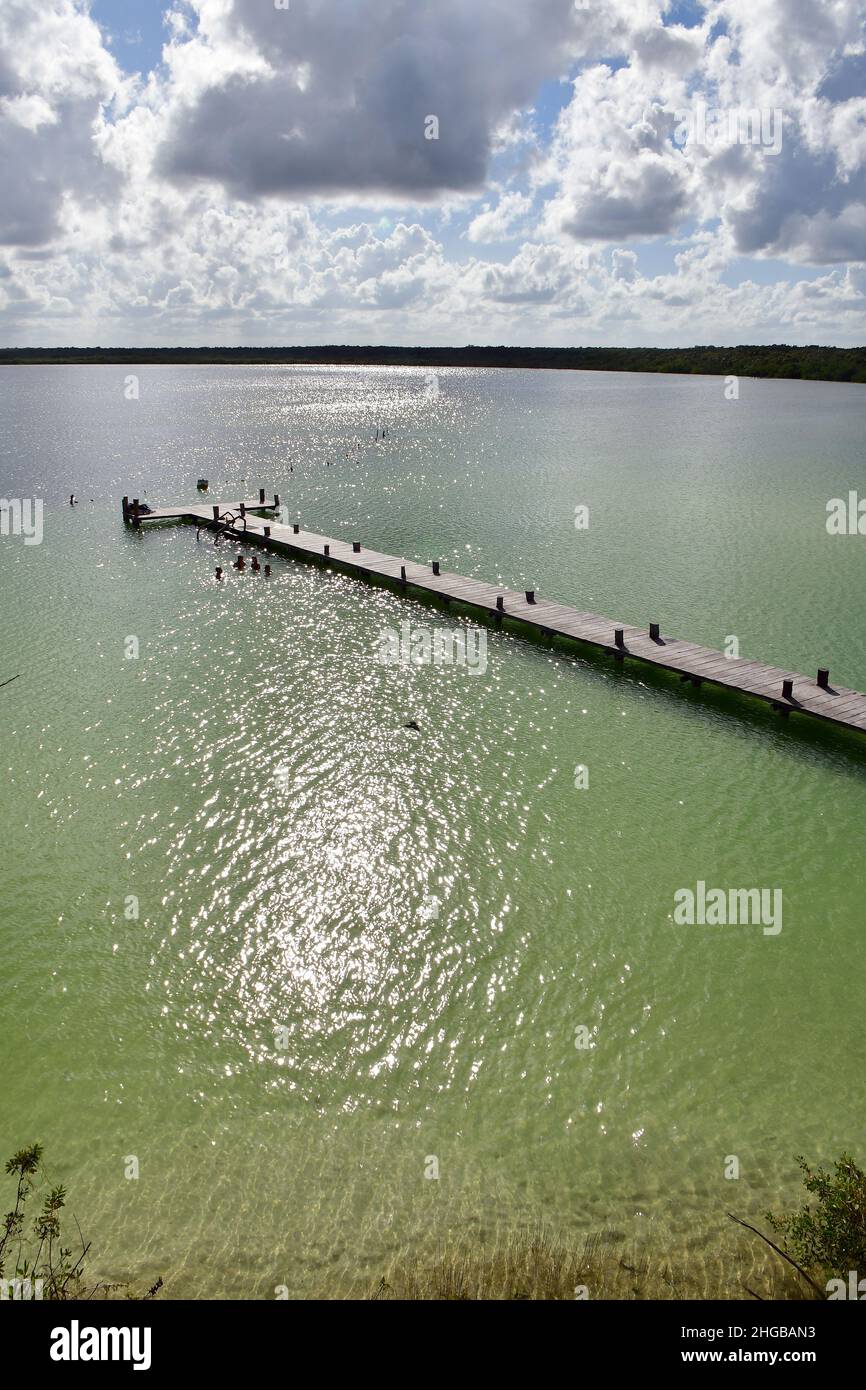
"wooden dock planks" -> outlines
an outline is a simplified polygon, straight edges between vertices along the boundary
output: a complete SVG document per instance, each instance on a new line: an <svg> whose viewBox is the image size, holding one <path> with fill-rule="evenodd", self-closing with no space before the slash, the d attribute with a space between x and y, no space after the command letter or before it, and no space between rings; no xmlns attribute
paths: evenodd
<svg viewBox="0 0 866 1390"><path fill-rule="evenodd" d="M828 689L818 685L816 680L751 659L726 657L722 652L663 634L657 640L646 630L540 597L530 604L524 593L449 572L433 573L432 566L398 558L348 542L289 526L255 514L275 507L258 499L243 502L202 502L179 507L157 508L138 516L138 522L183 519L214 527L213 507L217 505L221 519L229 511L236 519L230 531L234 537L306 558L322 560L328 547L328 559L362 577L374 574L399 584L404 568L406 585L478 610L491 617L516 619L551 637L560 636L615 655L622 660L634 660L679 674L697 684L705 682L762 700L785 713L798 713L841 727L866 733L866 694L831 684ZM614 633L622 628L624 645L617 650ZM784 680L793 680L790 699L783 692ZM239 516L241 505L246 509L246 527ZM497 598L503 600L503 610L497 609ZM125 507L124 519L132 520Z"/></svg>

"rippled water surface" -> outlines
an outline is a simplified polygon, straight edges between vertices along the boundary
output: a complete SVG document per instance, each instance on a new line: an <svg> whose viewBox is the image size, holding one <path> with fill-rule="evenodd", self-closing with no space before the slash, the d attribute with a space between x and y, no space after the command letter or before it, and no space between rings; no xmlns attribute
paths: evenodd
<svg viewBox="0 0 866 1390"><path fill-rule="evenodd" d="M780 724L771 713L490 629L486 669L380 664L382 629L457 630L472 619L278 557L270 581L250 573L214 583L214 545L186 525L127 531L120 521L120 494L166 503L190 499L202 474L216 496L274 489L309 528L553 597L720 647L735 634L744 654L808 672L827 664L841 682L866 689L864 538L826 535L826 499L865 489L866 392L850 385L742 381L739 401L726 401L720 378L498 371L375 369L138 368L139 400L124 398L125 367L5 368L0 379L0 474L4 496L45 498L43 544L0 537L0 680L21 674L0 692L4 794L2 906L3 1156L37 1137L93 1243L92 1272L143 1281L162 1274L174 1296L261 1297L368 1292L399 1256L426 1259L446 1237L485 1243L543 1220L571 1241L598 1230L680 1261L691 1292L737 1278L754 1253L724 1213L754 1214L797 1193L796 1153L829 1160L846 1145L862 1155L866 1048L863 1020L863 835L866 759L856 740ZM784 928L674 926L674 892L701 879L714 886L782 888ZM574 529L577 505L590 506L589 530ZM739 1157L740 1180L724 1179L728 1155ZM575 788L575 765L589 768L589 788Z"/></svg>

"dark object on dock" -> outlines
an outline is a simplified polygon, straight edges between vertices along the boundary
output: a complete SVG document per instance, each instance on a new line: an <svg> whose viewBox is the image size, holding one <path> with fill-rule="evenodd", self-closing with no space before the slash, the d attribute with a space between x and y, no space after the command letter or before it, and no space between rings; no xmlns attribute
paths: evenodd
<svg viewBox="0 0 866 1390"><path fill-rule="evenodd" d="M649 635L651 640L657 643L661 643L660 632L660 625L657 623L650 623L649 628Z"/></svg>
<svg viewBox="0 0 866 1390"><path fill-rule="evenodd" d="M197 488L204 491L208 489L209 485L209 480L205 478L199 478L197 482Z"/></svg>
<svg viewBox="0 0 866 1390"><path fill-rule="evenodd" d="M293 534L299 534L300 530L299 523L293 523Z"/></svg>
<svg viewBox="0 0 866 1390"><path fill-rule="evenodd" d="M131 522L134 528L138 528L140 516L152 516L154 509L138 498L133 498L131 504L128 497L124 496L122 500L123 517L125 522Z"/></svg>
<svg viewBox="0 0 866 1390"><path fill-rule="evenodd" d="M440 561L432 561L432 573L436 576L440 575Z"/></svg>
<svg viewBox="0 0 866 1390"><path fill-rule="evenodd" d="M326 561L357 579L370 577L394 584L404 595L411 589L437 600L474 611L477 619L501 623L504 615L547 637L576 643L588 653L613 654L619 663L633 663L678 677L698 688L701 684L756 699L783 715L808 715L818 721L866 735L866 693L829 684L829 669L820 667L817 681L750 659L729 657L726 653L673 637L655 637L657 624L641 627L615 623L610 618L537 596L534 590L517 591L456 574L432 577L430 563L413 562L367 548L360 559L361 543L341 540L308 531L298 535L289 524L268 521L269 535L265 535L264 519L254 512L272 510L265 503L245 501L246 516L236 519L239 503L220 503L215 521L212 506L192 503L170 508L155 508L146 516L136 509L135 523L187 520L236 542L265 544L269 551L281 551L294 560ZM126 519L132 514L128 499L124 499Z"/></svg>

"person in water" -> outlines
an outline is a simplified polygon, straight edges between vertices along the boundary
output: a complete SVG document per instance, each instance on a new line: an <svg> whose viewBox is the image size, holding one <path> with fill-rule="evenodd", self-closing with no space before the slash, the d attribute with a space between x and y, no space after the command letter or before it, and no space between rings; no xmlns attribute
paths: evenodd
<svg viewBox="0 0 866 1390"><path fill-rule="evenodd" d="M259 572L260 568L260 564L258 558L254 555L251 562L251 567L254 572Z"/></svg>
<svg viewBox="0 0 866 1390"><path fill-rule="evenodd" d="M238 555L234 563L234 567L239 571L243 571L245 568L245 560L243 555Z"/></svg>

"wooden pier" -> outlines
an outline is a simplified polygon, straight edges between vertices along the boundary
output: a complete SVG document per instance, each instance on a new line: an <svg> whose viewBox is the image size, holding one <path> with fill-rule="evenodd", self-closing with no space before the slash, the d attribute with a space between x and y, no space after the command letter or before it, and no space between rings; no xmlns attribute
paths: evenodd
<svg viewBox="0 0 866 1390"><path fill-rule="evenodd" d="M866 733L866 694L831 684L827 669L819 669L814 679L749 659L725 657L725 653L663 634L656 623L640 628L536 596L535 591L514 591L445 571L437 560L429 564L405 561L368 548L359 541L346 542L301 529L299 524L286 525L256 514L279 509L279 496L267 503L262 490L257 498L240 502L206 502L140 512L140 503L123 498L123 519L134 526L151 521L188 520L202 527L217 528L233 540L253 542L279 553L332 565L364 579L374 574L397 585L403 592L413 588L482 612L487 619L499 623L505 618L516 620L549 637L562 637L622 660L633 660L674 673L697 687L703 682L763 701L784 716L802 714L831 725Z"/></svg>

